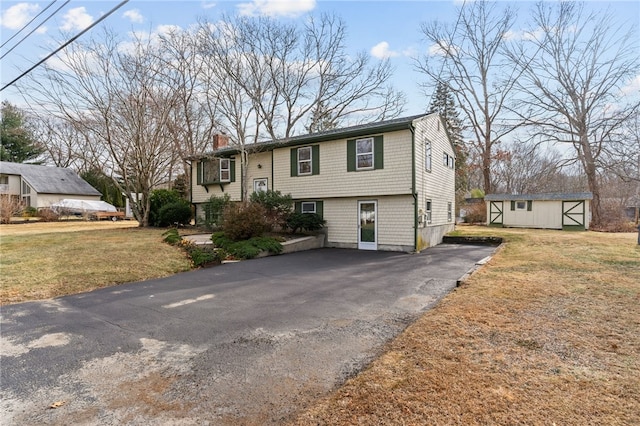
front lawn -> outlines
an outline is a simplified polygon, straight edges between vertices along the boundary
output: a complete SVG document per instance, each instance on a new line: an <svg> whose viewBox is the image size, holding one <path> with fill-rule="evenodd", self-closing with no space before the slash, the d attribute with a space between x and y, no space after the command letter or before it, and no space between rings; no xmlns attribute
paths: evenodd
<svg viewBox="0 0 640 426"><path fill-rule="evenodd" d="M618 234L468 227L460 227L456 235L489 235L505 237L506 243L491 261L388 345L384 354L359 375L300 415L293 423L299 425L586 425L636 425L640 416L640 252L636 233Z"/></svg>
<svg viewBox="0 0 640 426"><path fill-rule="evenodd" d="M83 222L79 224L52 223L44 224L3 225L0 229L0 303L4 304L55 297L133 281L138 281L168 276L191 268L191 264L184 251L162 242L163 229L130 227L125 229L116 229L117 224ZM93 230L76 230L88 228Z"/></svg>

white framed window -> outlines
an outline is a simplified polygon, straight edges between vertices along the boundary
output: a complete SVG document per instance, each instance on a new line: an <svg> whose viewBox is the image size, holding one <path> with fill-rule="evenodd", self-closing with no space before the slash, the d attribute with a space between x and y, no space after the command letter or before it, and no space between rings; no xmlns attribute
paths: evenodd
<svg viewBox="0 0 640 426"><path fill-rule="evenodd" d="M374 138L365 138L363 139L356 139L356 170L374 169Z"/></svg>
<svg viewBox="0 0 640 426"><path fill-rule="evenodd" d="M7 185L8 185L9 181L8 179L8 175L0 175L0 184Z"/></svg>
<svg viewBox="0 0 640 426"><path fill-rule="evenodd" d="M301 209L301 213L316 213L317 211L316 207L316 202L302 202L300 206Z"/></svg>
<svg viewBox="0 0 640 426"><path fill-rule="evenodd" d="M447 221L450 222L452 221L453 217L452 207L452 203L450 202L448 202L447 205Z"/></svg>
<svg viewBox="0 0 640 426"><path fill-rule="evenodd" d="M449 156L446 152L444 153L443 154L443 165L446 167L450 166L449 165Z"/></svg>
<svg viewBox="0 0 640 426"><path fill-rule="evenodd" d="M254 179L254 192L266 192L268 189L268 179L266 178L261 178L259 179Z"/></svg>
<svg viewBox="0 0 640 426"><path fill-rule="evenodd" d="M516 210L525 210L527 209L527 205L526 201L516 201Z"/></svg>
<svg viewBox="0 0 640 426"><path fill-rule="evenodd" d="M231 180L230 177L231 173L230 172L230 159L220 159L220 167L219 174L220 182L228 182Z"/></svg>
<svg viewBox="0 0 640 426"><path fill-rule="evenodd" d="M425 143L425 170L429 172L431 171L432 167L432 147L431 142L427 141Z"/></svg>
<svg viewBox="0 0 640 426"><path fill-rule="evenodd" d="M425 222L427 224L431 224L432 222L432 200L426 200L425 207L425 217L426 215Z"/></svg>
<svg viewBox="0 0 640 426"><path fill-rule="evenodd" d="M297 149L297 153L298 159L297 157L298 169L298 175L307 175L312 174L312 147L303 147Z"/></svg>

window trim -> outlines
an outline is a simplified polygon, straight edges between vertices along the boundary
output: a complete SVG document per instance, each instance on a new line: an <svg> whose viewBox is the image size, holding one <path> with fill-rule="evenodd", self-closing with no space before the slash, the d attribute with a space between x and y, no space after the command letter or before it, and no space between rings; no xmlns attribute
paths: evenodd
<svg viewBox="0 0 640 426"><path fill-rule="evenodd" d="M258 192L267 192L268 190L268 178L255 178L253 181L253 191L257 193ZM258 190L257 188L257 184L261 182L264 182L264 190Z"/></svg>
<svg viewBox="0 0 640 426"><path fill-rule="evenodd" d="M425 144L425 171L430 172L432 171L432 145L430 141L426 141Z"/></svg>
<svg viewBox="0 0 640 426"><path fill-rule="evenodd" d="M231 180L231 160L228 158L220 158L219 165L219 182L230 182ZM225 179L223 179L223 172L225 172L226 170L228 177ZM226 167L223 167L223 162L226 162Z"/></svg>
<svg viewBox="0 0 640 426"><path fill-rule="evenodd" d="M297 148L297 175L302 176L311 175L313 172L313 151L312 146L301 147ZM308 150L309 154L309 158L304 160L300 160L300 153L304 150ZM309 163L309 172L301 172L301 163Z"/></svg>
<svg viewBox="0 0 640 426"><path fill-rule="evenodd" d="M355 140L355 165L357 171L364 170L373 170L375 167L375 139L372 137L365 138L360 138ZM363 156L368 156L371 155L370 166L360 167L358 159ZM370 147L371 145L370 151L366 152L359 152L359 142L363 142L366 141L370 141Z"/></svg>
<svg viewBox="0 0 640 426"><path fill-rule="evenodd" d="M447 222L452 222L453 218L453 204L452 202L448 202L447 205Z"/></svg>
<svg viewBox="0 0 640 426"><path fill-rule="evenodd" d="M425 199L425 214L426 218L425 223L427 224L431 224L432 222L432 218L433 202L431 199L427 199L426 201Z"/></svg>
<svg viewBox="0 0 640 426"><path fill-rule="evenodd" d="M315 201L304 201L300 202L300 212L303 214L309 214L311 213L316 214L317 212L317 202ZM304 205L312 205L313 207L313 211L305 211Z"/></svg>

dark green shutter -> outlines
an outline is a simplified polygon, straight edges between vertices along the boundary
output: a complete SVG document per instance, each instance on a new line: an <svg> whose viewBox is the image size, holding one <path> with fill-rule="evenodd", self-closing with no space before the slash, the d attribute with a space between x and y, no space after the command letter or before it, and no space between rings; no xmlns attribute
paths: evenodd
<svg viewBox="0 0 640 426"><path fill-rule="evenodd" d="M374 137L374 169L383 169L383 136L382 135Z"/></svg>
<svg viewBox="0 0 640 426"><path fill-rule="evenodd" d="M356 141L354 140L347 140L347 171L350 172L356 171Z"/></svg>
<svg viewBox="0 0 640 426"><path fill-rule="evenodd" d="M291 148L290 152L291 158L291 177L298 176L298 169L297 148Z"/></svg>
<svg viewBox="0 0 640 426"><path fill-rule="evenodd" d="M318 214L320 218L323 218L323 201L316 201L316 214Z"/></svg>
<svg viewBox="0 0 640 426"><path fill-rule="evenodd" d="M301 202L295 202L294 205L294 209L296 213L301 213Z"/></svg>
<svg viewBox="0 0 640 426"><path fill-rule="evenodd" d="M312 148L312 175L317 175L320 173L319 168L319 145L313 145Z"/></svg>
<svg viewBox="0 0 640 426"><path fill-rule="evenodd" d="M527 211L532 211L532 200L528 200L527 203Z"/></svg>
<svg viewBox="0 0 640 426"><path fill-rule="evenodd" d="M229 161L230 165L230 180L231 182L235 182L236 180L236 162L235 160L231 160Z"/></svg>
<svg viewBox="0 0 640 426"><path fill-rule="evenodd" d="M511 199L511 203L510 207L511 211L515 211L516 203L516 201L512 200Z"/></svg>
<svg viewBox="0 0 640 426"><path fill-rule="evenodd" d="M197 184L200 185L202 184L202 168L203 166L202 161L198 161L197 164L197 171L196 169L197 177Z"/></svg>

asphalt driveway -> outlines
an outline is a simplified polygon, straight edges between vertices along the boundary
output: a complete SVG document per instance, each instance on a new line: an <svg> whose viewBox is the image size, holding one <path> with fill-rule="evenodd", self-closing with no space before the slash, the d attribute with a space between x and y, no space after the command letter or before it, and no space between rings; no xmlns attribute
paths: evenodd
<svg viewBox="0 0 640 426"><path fill-rule="evenodd" d="M0 415L4 424L275 424L283 422L299 409L353 375L380 353L384 343L398 334L422 312L437 303L476 262L493 253L494 247L462 245L440 245L417 255L332 249L323 249L253 260L185 273L163 279L127 284L69 297L5 306L1 312L1 392Z"/></svg>

